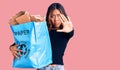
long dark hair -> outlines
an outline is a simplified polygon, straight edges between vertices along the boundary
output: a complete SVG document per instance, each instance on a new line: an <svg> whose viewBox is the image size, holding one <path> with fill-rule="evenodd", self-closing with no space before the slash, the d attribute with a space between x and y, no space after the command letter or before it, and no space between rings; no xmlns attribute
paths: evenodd
<svg viewBox="0 0 120 70"><path fill-rule="evenodd" d="M49 19L49 16L52 11L56 9L60 11L61 15L62 14L68 19L67 15L63 6L59 3L52 3L48 8L46 16L46 20L49 31L52 30L53 26Z"/></svg>

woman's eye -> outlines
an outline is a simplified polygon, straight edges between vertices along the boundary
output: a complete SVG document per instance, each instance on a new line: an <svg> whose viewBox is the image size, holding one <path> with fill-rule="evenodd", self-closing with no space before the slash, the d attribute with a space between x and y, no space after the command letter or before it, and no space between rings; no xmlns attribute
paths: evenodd
<svg viewBox="0 0 120 70"><path fill-rule="evenodd" d="M52 14L51 18L55 18L54 14L53 16Z"/></svg>

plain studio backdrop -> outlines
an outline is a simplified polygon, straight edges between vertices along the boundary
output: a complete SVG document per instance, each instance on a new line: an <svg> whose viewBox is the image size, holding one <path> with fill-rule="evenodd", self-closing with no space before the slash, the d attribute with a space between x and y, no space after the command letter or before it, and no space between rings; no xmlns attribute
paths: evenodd
<svg viewBox="0 0 120 70"><path fill-rule="evenodd" d="M32 14L36 15L41 14L39 15L45 16L49 5L54 2L58 2L62 4L64 6L67 13L73 23L75 32L74 37L71 39L70 40L67 46L64 57L65 70L120 70L120 24L120 1L118 0L72 0L56 0L58 1L52 0L1 0L0 3L0 70L36 70L34 69L20 69L12 68L12 62L13 58L11 52L9 51L9 47L14 41L12 33L9 26L8 22L11 16L15 15L18 12L22 10L24 10L28 11Z"/></svg>

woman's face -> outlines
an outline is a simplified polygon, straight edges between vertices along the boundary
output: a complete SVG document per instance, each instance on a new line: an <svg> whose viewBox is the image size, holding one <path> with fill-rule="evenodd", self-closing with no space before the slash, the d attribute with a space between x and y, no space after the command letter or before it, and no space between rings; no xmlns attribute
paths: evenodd
<svg viewBox="0 0 120 70"><path fill-rule="evenodd" d="M50 13L50 18L49 18L52 23L53 24L55 28L59 28L61 24L60 18L60 14L61 14L59 10L56 9L54 10Z"/></svg>

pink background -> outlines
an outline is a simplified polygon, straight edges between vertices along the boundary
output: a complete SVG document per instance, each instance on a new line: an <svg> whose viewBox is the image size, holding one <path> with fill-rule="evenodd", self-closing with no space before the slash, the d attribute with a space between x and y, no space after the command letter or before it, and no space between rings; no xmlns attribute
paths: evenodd
<svg viewBox="0 0 120 70"><path fill-rule="evenodd" d="M65 53L64 60L65 66L65 70L120 70L120 1L118 0L78 0L74 1L70 0L59 0L57 1L51 0L8 0L4 0L0 2L0 47L0 70L36 70L34 69L18 69L12 68L12 60L13 58L10 51L9 50L9 45L10 45L14 42L11 30L10 29L8 22L11 16L16 15L14 14L21 10L25 10L29 11L32 14L40 14L44 16L46 14L47 8L51 3L56 2L60 2L65 8L68 15L71 19L73 23L75 31L75 35L74 36L69 42Z"/></svg>

